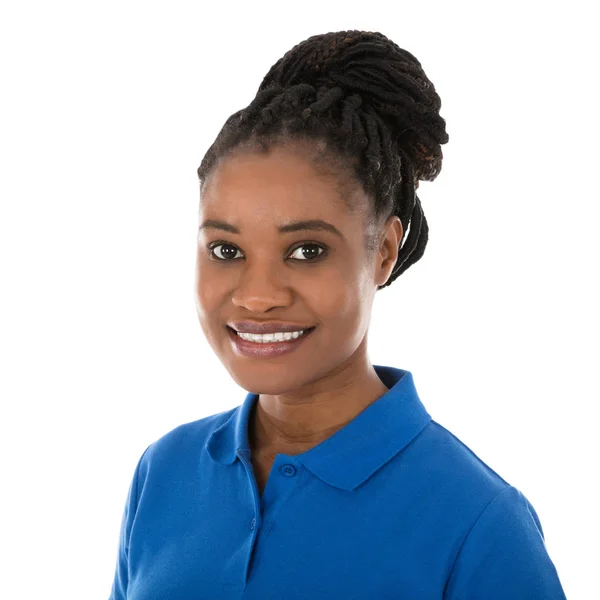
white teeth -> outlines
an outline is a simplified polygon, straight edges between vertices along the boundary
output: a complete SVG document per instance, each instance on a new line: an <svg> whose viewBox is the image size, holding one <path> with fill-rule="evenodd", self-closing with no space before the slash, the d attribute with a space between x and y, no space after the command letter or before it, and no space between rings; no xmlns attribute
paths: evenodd
<svg viewBox="0 0 600 600"><path fill-rule="evenodd" d="M301 331L289 332L279 332L267 334L256 334L236 332L241 338L250 341L260 343L267 343L275 341L283 341L295 339L301 335L307 330L299 330Z"/></svg>

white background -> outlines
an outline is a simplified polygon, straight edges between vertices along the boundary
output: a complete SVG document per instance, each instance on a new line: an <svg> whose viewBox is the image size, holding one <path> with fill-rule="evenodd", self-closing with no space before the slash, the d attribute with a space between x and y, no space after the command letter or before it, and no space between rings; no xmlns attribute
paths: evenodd
<svg viewBox="0 0 600 600"><path fill-rule="evenodd" d="M594 417L598 402L598 156L597 31L587 2L334 2L268 3L135 2L4 2L0 14L1 97L0 258L0 387L2 587L7 598L107 599L112 585L122 511L135 464L146 446L175 426L240 405L247 392L233 383L204 340L194 309L193 287L198 201L197 166L228 115L250 103L263 76L283 53L310 35L346 29L378 30L415 55L440 94L450 140L444 147L443 170L435 182L422 182L418 191L430 226L430 240L423 258L376 298L369 338L371 362L410 370L428 412L531 501L541 520L549 550L570 600L586 600L598 593L598 438Z"/></svg>

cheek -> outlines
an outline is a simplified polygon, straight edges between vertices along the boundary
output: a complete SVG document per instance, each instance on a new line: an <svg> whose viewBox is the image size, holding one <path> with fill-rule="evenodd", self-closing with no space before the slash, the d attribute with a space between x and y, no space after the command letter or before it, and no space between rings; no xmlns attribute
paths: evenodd
<svg viewBox="0 0 600 600"><path fill-rule="evenodd" d="M344 273L340 271L321 280L321 285L313 285L311 291L312 303L318 316L324 321L335 327L357 327L361 319L361 307L363 303L361 296L362 290L360 283L353 272Z"/></svg>
<svg viewBox="0 0 600 600"><path fill-rule="evenodd" d="M197 312L203 327L204 328L209 326L205 323L210 320L211 314L219 305L220 292L218 279L210 276L210 266L204 265L202 260L197 260L196 264L195 279L195 295Z"/></svg>

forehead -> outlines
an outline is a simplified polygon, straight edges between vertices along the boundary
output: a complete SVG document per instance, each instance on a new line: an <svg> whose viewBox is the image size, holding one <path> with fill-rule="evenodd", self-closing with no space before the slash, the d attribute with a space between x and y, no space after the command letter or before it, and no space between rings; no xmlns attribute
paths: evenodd
<svg viewBox="0 0 600 600"><path fill-rule="evenodd" d="M322 164L306 150L276 146L267 152L247 151L236 152L225 157L215 166L205 184L200 205L201 210L206 216L215 215L239 219L282 221L297 218L329 218L337 221L356 218L350 208L358 201L350 196L342 175Z"/></svg>

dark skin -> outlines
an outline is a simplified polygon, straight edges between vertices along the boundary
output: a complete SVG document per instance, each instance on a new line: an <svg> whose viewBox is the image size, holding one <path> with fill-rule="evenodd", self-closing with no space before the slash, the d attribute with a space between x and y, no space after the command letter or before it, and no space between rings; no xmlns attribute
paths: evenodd
<svg viewBox="0 0 600 600"><path fill-rule="evenodd" d="M358 181L351 188L349 200L361 210L349 210L341 198L341 175L326 172L307 148L287 144L274 147L268 154L239 150L221 160L206 180L200 204L200 224L209 219L224 221L239 228L240 234L211 228L199 230L196 266L196 304L200 325L210 345L238 385L260 395L250 418L248 436L257 485L262 494L277 453L294 455L306 452L334 434L389 390L375 373L366 348L373 299L378 286L386 283L397 257L403 228L398 217L390 217L378 231L377 250L368 253L363 242L370 203ZM243 356L236 351L225 326L231 320L278 321L317 327L292 353L269 359ZM278 232L278 224L317 218L334 225L341 235L326 231ZM217 241L222 245L210 250L206 246Z"/></svg>

